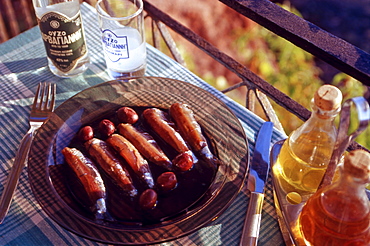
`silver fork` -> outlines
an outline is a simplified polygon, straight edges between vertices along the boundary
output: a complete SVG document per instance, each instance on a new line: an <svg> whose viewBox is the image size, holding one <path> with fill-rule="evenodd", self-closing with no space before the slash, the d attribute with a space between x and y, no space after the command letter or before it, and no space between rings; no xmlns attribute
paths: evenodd
<svg viewBox="0 0 370 246"><path fill-rule="evenodd" d="M8 212L13 195L18 183L19 178L22 171L27 161L30 148L35 132L43 123L54 109L55 102L56 84L47 83L39 83L35 96L29 119L30 123L30 127L28 131L21 141L19 148L16 155L15 161L9 175L0 199L0 224L2 223Z"/></svg>

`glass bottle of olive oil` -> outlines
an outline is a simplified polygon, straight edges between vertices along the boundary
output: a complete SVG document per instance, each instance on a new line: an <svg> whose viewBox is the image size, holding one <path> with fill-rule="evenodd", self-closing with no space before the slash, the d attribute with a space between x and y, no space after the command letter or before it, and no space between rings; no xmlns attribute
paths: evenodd
<svg viewBox="0 0 370 246"><path fill-rule="evenodd" d="M273 170L275 176L279 182L281 188L288 194L292 192L298 193L305 200L316 191L321 181L331 157L334 147L337 135L337 129L333 121L340 111L342 99L342 93L337 87L330 85L324 85L319 88L311 102L312 113L310 118L302 125L297 129L291 133L289 137L285 140Z"/></svg>

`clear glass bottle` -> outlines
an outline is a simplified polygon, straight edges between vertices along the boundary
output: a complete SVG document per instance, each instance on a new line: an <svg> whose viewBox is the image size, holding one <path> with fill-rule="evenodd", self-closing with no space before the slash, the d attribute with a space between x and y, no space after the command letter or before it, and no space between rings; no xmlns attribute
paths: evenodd
<svg viewBox="0 0 370 246"><path fill-rule="evenodd" d="M365 189L366 183L370 182L370 153L364 150L354 150L345 156L344 163L340 169L340 175L337 181L319 190L313 195L308 200L303 208L298 221L302 235L305 241L306 245L323 245L328 246L347 245L366 246L370 245L370 202L366 194Z"/></svg>
<svg viewBox="0 0 370 246"><path fill-rule="evenodd" d="M48 59L48 64L51 71L56 75L60 77L72 77L80 74L87 70L89 62L90 62L83 29L79 0L33 0L33 4L38 21L45 47Z"/></svg>
<svg viewBox="0 0 370 246"><path fill-rule="evenodd" d="M316 191L321 181L331 157L334 147L337 135L337 129L334 123L334 119L338 114L341 108L342 94L337 87L330 85L322 85L315 94L311 104L312 110L311 116L307 121L294 131L290 135L285 141L282 147L273 170L274 174L278 181L281 188L289 197L289 193L299 194L304 201Z"/></svg>

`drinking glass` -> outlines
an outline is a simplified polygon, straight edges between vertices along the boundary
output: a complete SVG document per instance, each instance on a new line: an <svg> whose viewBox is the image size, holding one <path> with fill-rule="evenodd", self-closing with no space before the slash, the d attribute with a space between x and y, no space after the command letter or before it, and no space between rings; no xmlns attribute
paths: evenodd
<svg viewBox="0 0 370 246"><path fill-rule="evenodd" d="M116 79L124 77L143 76L146 68L146 48L144 27L143 0L99 0L96 6L101 34L102 44L108 73L112 78Z"/></svg>

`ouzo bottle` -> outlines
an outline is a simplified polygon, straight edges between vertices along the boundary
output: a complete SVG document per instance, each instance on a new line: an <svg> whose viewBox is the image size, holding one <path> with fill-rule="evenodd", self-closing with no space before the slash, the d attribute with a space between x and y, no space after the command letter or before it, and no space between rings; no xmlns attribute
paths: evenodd
<svg viewBox="0 0 370 246"><path fill-rule="evenodd" d="M322 85L316 92L311 103L312 113L309 119L289 135L285 141L278 156L277 160L273 168L273 172L278 181L281 188L286 193L288 198L290 193L299 194L304 201L317 190L325 172L333 151L337 135L337 129L334 123L335 118L341 110L342 94L340 90L336 87L331 85Z"/></svg>
<svg viewBox="0 0 370 246"><path fill-rule="evenodd" d="M72 77L80 74L87 70L89 62L89 57L84 34L81 17L79 0L33 0L33 4L48 58L48 65L51 71L56 75L60 77Z"/></svg>
<svg viewBox="0 0 370 246"><path fill-rule="evenodd" d="M354 150L345 155L344 164L339 167L340 175L337 181L319 190L309 198L302 210L298 222L299 226L306 245L324 245L328 246L347 245L366 246L370 245L370 203L365 191L365 185L370 182L370 153L364 150Z"/></svg>

